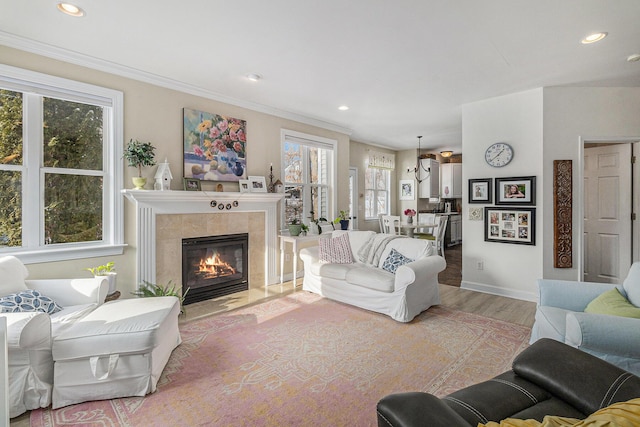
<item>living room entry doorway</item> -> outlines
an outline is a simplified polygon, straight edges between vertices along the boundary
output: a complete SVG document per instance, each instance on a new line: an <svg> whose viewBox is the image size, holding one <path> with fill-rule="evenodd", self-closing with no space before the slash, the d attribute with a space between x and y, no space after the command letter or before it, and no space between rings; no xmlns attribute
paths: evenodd
<svg viewBox="0 0 640 427"><path fill-rule="evenodd" d="M637 212L639 201L632 189L634 180L638 180L637 164L632 163L633 152L638 153L639 142L623 141L586 141L584 148L583 178L582 245L582 280L587 281L620 284L626 275L633 260L638 260L638 227L634 227L635 221L632 217L632 212Z"/></svg>

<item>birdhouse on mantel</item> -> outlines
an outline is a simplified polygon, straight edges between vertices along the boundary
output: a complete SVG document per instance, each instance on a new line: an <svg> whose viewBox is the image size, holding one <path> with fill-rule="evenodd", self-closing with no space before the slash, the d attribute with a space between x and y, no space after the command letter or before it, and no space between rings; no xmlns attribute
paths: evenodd
<svg viewBox="0 0 640 427"><path fill-rule="evenodd" d="M170 183L173 178L167 161L165 158L165 162L159 164L155 175L155 180L154 189L159 190L170 190Z"/></svg>

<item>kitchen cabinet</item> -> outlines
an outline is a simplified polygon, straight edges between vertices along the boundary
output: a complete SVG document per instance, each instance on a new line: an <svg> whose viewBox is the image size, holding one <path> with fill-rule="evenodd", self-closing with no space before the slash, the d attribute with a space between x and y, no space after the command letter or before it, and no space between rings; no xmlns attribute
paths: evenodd
<svg viewBox="0 0 640 427"><path fill-rule="evenodd" d="M449 218L447 228L445 232L445 244L447 247L457 245L462 242L462 215L456 214L452 215L449 215Z"/></svg>
<svg viewBox="0 0 640 427"><path fill-rule="evenodd" d="M418 193L420 198L433 199L438 199L440 190L440 179L439 181L440 174L439 167L440 165L438 161L433 159L420 159L420 161L418 176L420 180Z"/></svg>
<svg viewBox="0 0 640 427"><path fill-rule="evenodd" d="M441 174L440 172L441 178L440 180L441 184L441 190L440 194L442 198L462 198L462 163L445 163L440 166Z"/></svg>

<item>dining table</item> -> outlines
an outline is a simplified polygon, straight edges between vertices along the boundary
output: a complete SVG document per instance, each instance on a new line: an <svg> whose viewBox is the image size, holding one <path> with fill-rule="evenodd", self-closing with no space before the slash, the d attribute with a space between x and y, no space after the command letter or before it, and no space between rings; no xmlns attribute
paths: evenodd
<svg viewBox="0 0 640 427"><path fill-rule="evenodd" d="M409 237L414 237L414 233L416 229L428 229L432 234L434 229L439 224L433 223L409 223L403 222L399 224L400 234L406 235Z"/></svg>

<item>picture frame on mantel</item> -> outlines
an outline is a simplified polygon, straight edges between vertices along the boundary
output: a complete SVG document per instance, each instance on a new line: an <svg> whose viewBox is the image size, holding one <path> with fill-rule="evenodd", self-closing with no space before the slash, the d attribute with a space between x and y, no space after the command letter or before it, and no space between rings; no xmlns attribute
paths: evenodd
<svg viewBox="0 0 640 427"><path fill-rule="evenodd" d="M267 189L266 180L264 176L249 176L248 179L249 180L249 184L250 192L259 193L266 193Z"/></svg>

